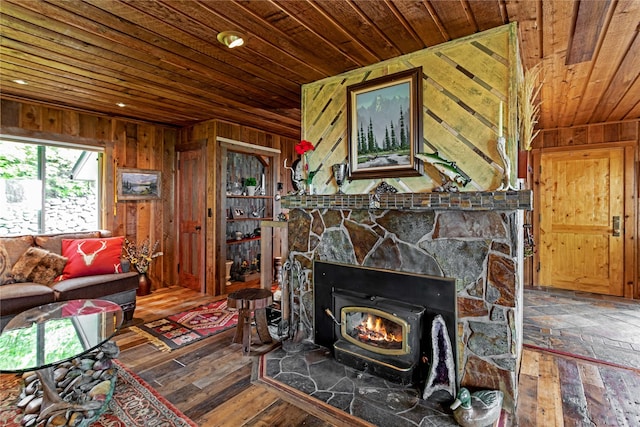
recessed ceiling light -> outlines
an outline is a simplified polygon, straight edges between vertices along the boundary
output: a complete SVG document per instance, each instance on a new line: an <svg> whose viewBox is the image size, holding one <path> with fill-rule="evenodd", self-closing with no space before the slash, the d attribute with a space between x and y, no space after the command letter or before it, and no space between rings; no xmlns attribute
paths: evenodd
<svg viewBox="0 0 640 427"><path fill-rule="evenodd" d="M126 104L121 102L119 102L115 104L118 106L121 107L126 107Z"/></svg>
<svg viewBox="0 0 640 427"><path fill-rule="evenodd" d="M233 48L241 46L244 44L244 36L240 33L232 31L224 31L219 33L217 37L218 41L223 44L230 48Z"/></svg>
<svg viewBox="0 0 640 427"><path fill-rule="evenodd" d="M20 79L16 79L12 81L16 83L18 84L23 85L29 84L25 81Z"/></svg>

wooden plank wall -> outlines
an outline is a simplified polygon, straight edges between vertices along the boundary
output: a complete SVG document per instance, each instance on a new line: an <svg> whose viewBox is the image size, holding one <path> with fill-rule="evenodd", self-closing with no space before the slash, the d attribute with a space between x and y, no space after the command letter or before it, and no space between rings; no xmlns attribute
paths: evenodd
<svg viewBox="0 0 640 427"><path fill-rule="evenodd" d="M625 292L625 296L640 299L640 240L638 235L640 230L640 119L627 121L603 123L563 128L542 130L540 134L533 142L534 159L539 159L540 154L546 150L559 149L565 149L572 147L583 149L591 147L614 146L625 146L625 214L630 220L626 228L625 245L625 258L629 260L625 265L625 290L630 283L634 283L632 295ZM534 164L539 164L538 160L534 160Z"/></svg>
<svg viewBox="0 0 640 427"><path fill-rule="evenodd" d="M105 151L102 211L102 227L112 231L115 236L125 236L132 241L141 242L148 237L153 242L160 240L159 250L165 254L155 259L150 269L153 289L173 285L176 281L174 268L175 240L173 199L174 200L174 150L178 129L154 124L83 112L52 106L6 99L1 99L1 130L3 134L103 147ZM162 174L162 200L144 201L114 201L116 167L160 170Z"/></svg>
<svg viewBox="0 0 640 427"><path fill-rule="evenodd" d="M497 150L497 128L500 102L504 104L504 124L508 155L514 165L517 148L515 118L516 111L517 43L514 23L355 70L305 85L302 90L302 138L312 142L317 147L309 156L310 170L320 169L313 182L319 193L331 194L337 191L329 166L347 160L348 154L346 103L346 90L349 85L421 66L423 77L423 121L422 150L427 153L437 151L448 160L453 161L474 180L463 189L472 191L496 189L501 184L504 164ZM439 174L431 172L420 178L384 179L402 192L420 192L429 191L442 184ZM368 193L380 180L355 180L345 184L343 190L348 193ZM515 182L515 167L511 167L511 183Z"/></svg>
<svg viewBox="0 0 640 427"><path fill-rule="evenodd" d="M207 174L206 209L211 208L214 213L213 217L207 217L206 228L205 248L206 293L210 295L219 295L222 288L221 283L224 277L223 260L227 258L220 255L225 237L226 230L216 230L219 221L218 217L226 206L222 206L224 199L221 195L216 172L221 161L218 157L217 148L217 138L221 137L264 147L275 148L281 150L280 158L282 163L287 157L289 166L296 156L294 147L298 141L250 127L218 120L211 120L180 129L177 148L187 147L195 141L206 140L207 146ZM284 192L292 191L290 176L281 165L274 165L278 177L277 182L284 183ZM217 278L212 281L208 278Z"/></svg>

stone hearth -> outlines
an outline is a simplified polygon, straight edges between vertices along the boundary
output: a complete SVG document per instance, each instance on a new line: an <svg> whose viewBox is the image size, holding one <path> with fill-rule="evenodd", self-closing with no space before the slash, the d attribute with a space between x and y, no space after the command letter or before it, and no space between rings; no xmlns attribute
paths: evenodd
<svg viewBox="0 0 640 427"><path fill-rule="evenodd" d="M283 198L283 208L289 208L289 261L301 263L301 280L292 280L293 301L291 325L296 325L296 339L313 340L313 261L317 260L452 278L456 278L458 379L461 385L473 388L500 389L505 393L504 409L513 410L517 397L517 381L522 343L522 291L521 274L522 210L532 207L532 192L525 190L504 192L382 194L375 202L376 209L370 209L373 201L371 195L351 195L289 196Z"/></svg>
<svg viewBox="0 0 640 427"><path fill-rule="evenodd" d="M297 346L286 346L288 351L281 347L262 356L261 365L262 380L277 386L282 384L347 413L377 426L413 427L422 426L437 426L442 427L458 425L451 414L451 410L447 406L420 399L421 393L413 387L396 384L340 364L333 359L327 349L308 342Z"/></svg>

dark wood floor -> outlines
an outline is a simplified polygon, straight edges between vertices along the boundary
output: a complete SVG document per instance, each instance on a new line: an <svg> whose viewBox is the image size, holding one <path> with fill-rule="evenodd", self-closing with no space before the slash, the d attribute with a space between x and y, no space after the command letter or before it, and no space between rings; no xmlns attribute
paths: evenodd
<svg viewBox="0 0 640 427"><path fill-rule="evenodd" d="M232 344L233 329L171 352L162 352L147 341L125 327L115 339L121 350L119 359L200 426L338 426L369 425L363 422L356 423L334 411L298 399L257 381L257 355L270 349L270 345L252 346L252 355L242 358L240 344ZM507 425L534 426L640 426L640 372L532 349L524 349L517 413ZM215 299L178 287L173 287L156 291L150 295L139 298L133 325L153 320L211 301Z"/></svg>
<svg viewBox="0 0 640 427"><path fill-rule="evenodd" d="M269 346L253 347L254 355L247 358L242 358L240 345L231 343L232 335L230 331L170 353L163 353L134 334L125 330L117 339L122 351L120 359L141 376L198 424L205 426L307 426L353 425L353 421L304 402L297 401L256 381L257 354L268 350ZM509 421L511 425L530 426L640 426L640 373L635 371L542 351L525 348L521 373L517 414ZM212 300L178 287L155 292L151 296L139 298L136 318L148 321Z"/></svg>
<svg viewBox="0 0 640 427"><path fill-rule="evenodd" d="M251 356L242 357L241 345L231 343L235 330L230 330L171 352L163 352L125 327L115 339L121 350L119 360L135 372L195 422L202 426L238 427L243 426L354 426L352 421L318 407L314 407L257 382L257 364L259 354L270 350L274 345L253 345ZM138 305L135 315L134 324L151 321L216 299L204 296L177 286L156 291L150 295L138 298ZM259 342L254 330L254 343Z"/></svg>

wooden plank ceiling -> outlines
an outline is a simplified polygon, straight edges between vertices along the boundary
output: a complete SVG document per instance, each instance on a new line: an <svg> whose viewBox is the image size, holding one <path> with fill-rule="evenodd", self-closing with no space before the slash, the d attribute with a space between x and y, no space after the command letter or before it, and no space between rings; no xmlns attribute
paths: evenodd
<svg viewBox="0 0 640 427"><path fill-rule="evenodd" d="M293 138L300 138L300 85L515 21L519 22L520 51L525 69L542 61L544 83L539 127L550 128L640 118L640 39L639 35L640 0L549 1L473 0L319 0L313 1L291 0L154 0L1 0L0 87L4 98L33 100L119 116L181 126L212 118L242 123ZM217 41L218 32L234 30L246 35L246 45L231 50Z"/></svg>

